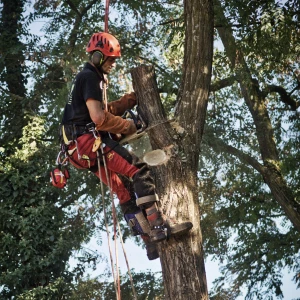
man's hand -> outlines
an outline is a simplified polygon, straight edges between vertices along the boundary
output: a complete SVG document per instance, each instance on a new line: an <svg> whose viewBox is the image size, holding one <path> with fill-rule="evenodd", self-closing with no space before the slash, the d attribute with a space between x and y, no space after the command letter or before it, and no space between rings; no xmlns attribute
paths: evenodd
<svg viewBox="0 0 300 300"><path fill-rule="evenodd" d="M127 100L128 109L130 109L134 107L137 103L136 96L135 92L130 92L132 93L126 94L121 98L122 100L122 98Z"/></svg>
<svg viewBox="0 0 300 300"><path fill-rule="evenodd" d="M137 103L136 96L134 92L124 95L118 100L108 103L108 111L113 114L119 116L120 116L128 109L132 109Z"/></svg>
<svg viewBox="0 0 300 300"><path fill-rule="evenodd" d="M126 120L128 123L128 127L125 128L127 129L123 131L122 134L126 135L130 135L135 133L137 130L137 128L133 120Z"/></svg>

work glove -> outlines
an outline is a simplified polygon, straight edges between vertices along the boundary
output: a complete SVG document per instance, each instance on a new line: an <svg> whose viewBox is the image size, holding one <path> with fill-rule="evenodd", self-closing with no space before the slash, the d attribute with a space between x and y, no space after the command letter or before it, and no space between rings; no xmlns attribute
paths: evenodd
<svg viewBox="0 0 300 300"><path fill-rule="evenodd" d="M126 120L128 123L128 127L127 125L125 130L123 130L122 134L125 135L129 135L134 134L137 130L137 129L136 125L133 120Z"/></svg>
<svg viewBox="0 0 300 300"><path fill-rule="evenodd" d="M124 112L128 109L132 109L137 103L136 96L134 92L124 95L118 100L108 103L108 111L114 115L119 116L123 115Z"/></svg>
<svg viewBox="0 0 300 300"><path fill-rule="evenodd" d="M106 131L115 134L120 134L127 135L135 133L137 130L136 126L133 120L128 120L124 119L119 116L115 116L112 114L106 111L104 111L104 113L105 117L103 119L101 123L96 123L96 130L101 131Z"/></svg>
<svg viewBox="0 0 300 300"><path fill-rule="evenodd" d="M125 99L121 101L124 101L124 105L127 101L127 109L132 109L137 103L136 96L135 92L130 92L132 93L126 94L119 99Z"/></svg>

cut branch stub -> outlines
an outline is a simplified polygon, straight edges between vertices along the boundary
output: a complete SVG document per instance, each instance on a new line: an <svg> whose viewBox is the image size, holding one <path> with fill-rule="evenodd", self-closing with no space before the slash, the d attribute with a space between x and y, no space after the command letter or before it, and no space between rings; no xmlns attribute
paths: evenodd
<svg viewBox="0 0 300 300"><path fill-rule="evenodd" d="M149 126L155 125L155 123L159 123L164 120L165 120L166 116L161 102L156 80L155 72L154 67L150 66L142 65L138 67L131 70L132 80L133 78L133 87L137 96L138 102L138 106L145 121Z"/></svg>
<svg viewBox="0 0 300 300"><path fill-rule="evenodd" d="M151 66L142 65L131 70L133 86L135 92L138 100L138 111L139 113L150 129L147 132L149 136L151 144L154 149L160 148L161 149L171 144L172 144L171 131L172 129L170 125L167 121L165 112L160 98L159 91L157 85L154 67Z"/></svg>

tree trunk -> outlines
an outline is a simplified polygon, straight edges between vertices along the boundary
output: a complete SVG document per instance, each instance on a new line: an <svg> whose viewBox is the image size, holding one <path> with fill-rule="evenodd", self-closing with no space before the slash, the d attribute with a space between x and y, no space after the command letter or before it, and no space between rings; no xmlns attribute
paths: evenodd
<svg viewBox="0 0 300 300"><path fill-rule="evenodd" d="M141 66L132 70L132 74L134 89L140 102L139 105L146 121L151 128L148 133L153 149L164 149L170 159L164 164L153 168L158 194L159 194L163 211L167 216L176 217L178 221L185 220L190 220L194 226L190 234L181 238L172 238L167 242L160 243L159 249L165 286L165 299L207 299L207 288L202 245L202 239L200 227L200 219L199 206L197 202L197 192L196 179L193 172L183 163L178 153L177 139L179 139L178 134L165 119L154 75L154 71L153 67Z"/></svg>
<svg viewBox="0 0 300 300"><path fill-rule="evenodd" d="M22 16L24 1L20 0L3 0L2 3L3 6L0 21L0 29L1 35L0 50L3 70L1 70L2 81L6 83L7 88L5 87L6 93L1 92L5 95L6 94L6 102L3 106L2 114L5 115L5 119L4 124L6 129L4 134L0 139L0 144L8 143L8 142L13 141L15 146L18 147L17 141L22 135L22 128L27 122L25 118L25 111L29 104L24 101L26 94L26 80L24 74L26 70L24 63L25 59L23 53L25 47L20 40L22 31L20 24Z"/></svg>
<svg viewBox="0 0 300 300"><path fill-rule="evenodd" d="M205 119L211 75L213 48L213 9L212 0L185 0L184 5L185 37L185 47L183 69L183 78L176 107L176 117L178 121L177 125L172 127L170 123L166 121L166 116L160 99L153 67L141 66L132 70L133 86L139 100L139 107L149 127L148 133L153 150L160 149L164 150L168 158L166 162L153 168L157 189L161 202L162 210L166 215L179 221L190 220L193 224L193 228L190 233L179 238L172 238L168 241L159 244L159 249L165 288L165 299L176 300L198 299L203 300L208 299L207 286L202 243L198 197L197 175L200 147Z"/></svg>

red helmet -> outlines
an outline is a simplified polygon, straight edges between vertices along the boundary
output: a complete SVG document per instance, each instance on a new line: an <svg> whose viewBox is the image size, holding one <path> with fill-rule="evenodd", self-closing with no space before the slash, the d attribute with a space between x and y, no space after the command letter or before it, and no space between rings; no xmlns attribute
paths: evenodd
<svg viewBox="0 0 300 300"><path fill-rule="evenodd" d="M100 33L94 33L91 38L85 50L89 53L97 50L104 54L106 56L119 57L121 56L121 52L120 45L117 39L112 35L108 33L102 32L98 32Z"/></svg>
<svg viewBox="0 0 300 300"><path fill-rule="evenodd" d="M69 173L67 169L66 169L62 172L61 170L57 168L50 173L52 181L52 185L58 188L62 188L61 189L65 187L67 182L67 179L69 179Z"/></svg>

